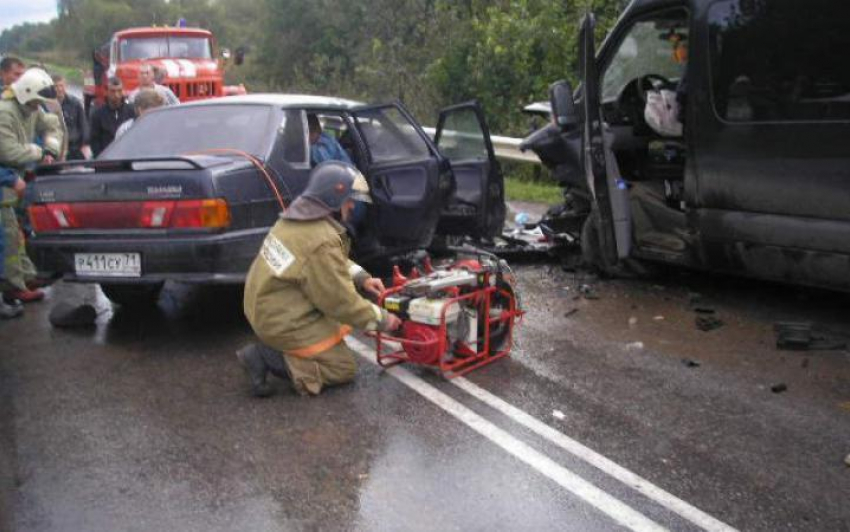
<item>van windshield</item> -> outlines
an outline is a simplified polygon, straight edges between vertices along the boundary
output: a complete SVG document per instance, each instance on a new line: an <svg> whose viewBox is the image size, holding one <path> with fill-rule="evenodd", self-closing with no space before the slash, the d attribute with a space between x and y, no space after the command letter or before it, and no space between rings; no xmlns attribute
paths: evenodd
<svg viewBox="0 0 850 532"><path fill-rule="evenodd" d="M605 70L602 79L601 92L602 102L609 102L615 100L629 82L649 74L653 74L675 82L681 79L685 66L683 57L677 55L677 47L686 46L688 37L687 22L687 12L678 9L654 15L652 19L637 21L619 44L617 51Z"/></svg>
<svg viewBox="0 0 850 532"><path fill-rule="evenodd" d="M176 156L217 149L236 149L264 159L271 145L270 121L273 116L273 107L263 105L228 105L171 106L152 111L136 121L125 133L106 148L98 159L131 159L149 157Z"/></svg>
<svg viewBox="0 0 850 532"><path fill-rule="evenodd" d="M158 36L154 37L122 38L119 45L120 61L139 60L159 58L212 59L212 53L210 39L203 37L173 36Z"/></svg>

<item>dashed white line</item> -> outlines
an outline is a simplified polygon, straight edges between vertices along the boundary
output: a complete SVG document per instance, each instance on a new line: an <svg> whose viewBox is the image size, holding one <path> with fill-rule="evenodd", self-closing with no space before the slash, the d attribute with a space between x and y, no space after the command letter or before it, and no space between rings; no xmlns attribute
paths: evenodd
<svg viewBox="0 0 850 532"><path fill-rule="evenodd" d="M403 368L395 367L385 371L395 378L515 457L585 501L626 528L635 531L663 531L667 529L619 500L568 470L547 456L514 437L439 390ZM350 336L347 341L352 348L366 360L375 363L374 350Z"/></svg>

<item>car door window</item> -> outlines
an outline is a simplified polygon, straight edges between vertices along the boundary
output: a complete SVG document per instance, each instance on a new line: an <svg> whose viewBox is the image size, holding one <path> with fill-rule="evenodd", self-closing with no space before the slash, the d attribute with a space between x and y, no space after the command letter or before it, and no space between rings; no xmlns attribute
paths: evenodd
<svg viewBox="0 0 850 532"><path fill-rule="evenodd" d="M288 163L294 166L301 166L305 167L309 166L309 155L307 137L307 132L305 124L306 118L306 113L302 110L296 110L290 109L283 112L278 129L278 140L283 159Z"/></svg>
<svg viewBox="0 0 850 532"><path fill-rule="evenodd" d="M687 42L687 14L685 10L675 9L666 11L636 22L629 28L620 42L616 52L602 73L601 94L602 102L611 102L617 98L629 82L648 74L660 75L671 81L681 80L684 65L681 47Z"/></svg>
<svg viewBox="0 0 850 532"><path fill-rule="evenodd" d="M356 115L357 126L367 143L372 163L381 163L409 159L418 159L430 156L429 147L414 126L400 110L393 106L358 111Z"/></svg>
<svg viewBox="0 0 850 532"><path fill-rule="evenodd" d="M440 150L450 161L467 161L471 160L484 161L490 159L485 138L480 122L473 108L458 110L447 115L443 124L438 144Z"/></svg>

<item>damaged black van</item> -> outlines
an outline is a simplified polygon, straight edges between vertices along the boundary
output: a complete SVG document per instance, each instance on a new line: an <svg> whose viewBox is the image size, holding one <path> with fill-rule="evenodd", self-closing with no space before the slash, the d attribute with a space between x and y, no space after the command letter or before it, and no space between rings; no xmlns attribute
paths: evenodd
<svg viewBox="0 0 850 532"><path fill-rule="evenodd" d="M628 259L644 259L791 283L850 290L850 69L845 55L850 51L850 3L826 0L634 0L627 8L596 54L594 47L594 20L591 14L583 20L580 37L581 86L574 92L567 82L554 83L550 91L554 121L524 140L522 148L534 150L567 190L566 220L579 220L583 258L605 270L615 270Z"/></svg>

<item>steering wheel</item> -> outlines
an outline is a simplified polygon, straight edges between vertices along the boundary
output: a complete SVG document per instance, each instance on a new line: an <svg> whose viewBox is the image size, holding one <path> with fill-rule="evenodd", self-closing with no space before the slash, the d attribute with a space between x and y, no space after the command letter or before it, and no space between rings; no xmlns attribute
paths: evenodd
<svg viewBox="0 0 850 532"><path fill-rule="evenodd" d="M639 77L636 84L637 94L642 103L645 105L647 100L647 96L646 92L649 90L659 90L673 87L674 85L670 80L665 77L658 74L650 73Z"/></svg>

